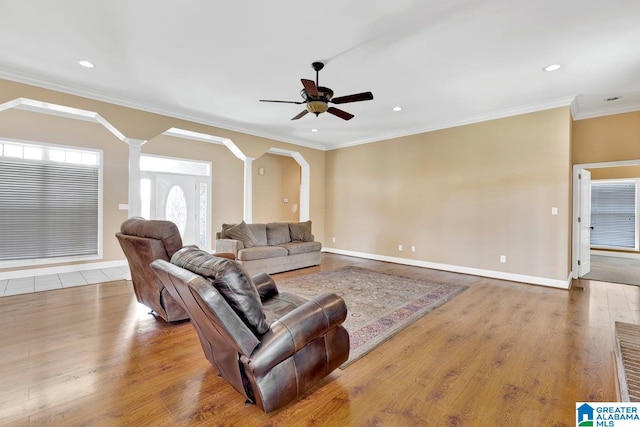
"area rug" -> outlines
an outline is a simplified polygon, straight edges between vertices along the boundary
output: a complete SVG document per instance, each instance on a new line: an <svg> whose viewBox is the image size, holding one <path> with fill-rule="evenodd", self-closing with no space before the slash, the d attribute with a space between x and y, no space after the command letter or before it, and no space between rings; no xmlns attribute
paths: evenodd
<svg viewBox="0 0 640 427"><path fill-rule="evenodd" d="M324 293L334 293L344 298L348 311L347 318L343 325L350 335L350 358L339 368L343 369L427 313L440 306L464 290L466 286L435 282L404 277L353 266L349 266L334 270L286 280L278 281L277 285L281 292L290 292L309 299Z"/></svg>

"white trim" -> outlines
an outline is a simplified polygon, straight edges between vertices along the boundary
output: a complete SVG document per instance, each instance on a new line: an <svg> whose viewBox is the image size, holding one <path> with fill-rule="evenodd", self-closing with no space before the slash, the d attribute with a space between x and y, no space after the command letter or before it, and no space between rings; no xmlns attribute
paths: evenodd
<svg viewBox="0 0 640 427"><path fill-rule="evenodd" d="M640 260L640 253L622 252L607 251L595 250L591 250L591 255L605 256L608 257L624 258L631 259Z"/></svg>
<svg viewBox="0 0 640 427"><path fill-rule="evenodd" d="M322 151L326 151L422 133L523 114L531 113L564 106L570 106L574 120L579 120L636 111L640 110L640 106L636 105L614 108L602 108L580 113L576 99L577 94L553 100L506 109L482 115L438 123L422 128L406 130L391 134L365 139L344 144L330 146L287 138L281 135L276 135L246 126L239 126L226 120L202 115L185 113L172 108L134 101L105 92L70 84L62 84L31 74L0 67L0 78L24 84L32 85L42 88L61 92L94 100L140 110L206 125L244 133L250 135L262 137Z"/></svg>
<svg viewBox="0 0 640 427"><path fill-rule="evenodd" d="M57 274L91 270L110 268L124 266L128 266L127 259L121 260L69 265L54 267L48 267L0 272L0 280L3 280L36 276L41 276L53 274Z"/></svg>
<svg viewBox="0 0 640 427"><path fill-rule="evenodd" d="M545 102L516 107L476 116L449 121L431 124L424 127L405 130L398 132L381 135L374 137L332 146L327 148L326 151L377 142L390 139L397 138L435 131L494 120L515 116L543 111L561 107L571 106L572 102L576 95Z"/></svg>
<svg viewBox="0 0 640 427"><path fill-rule="evenodd" d="M570 272L567 280L563 280L517 274L452 265L446 264L434 263L426 261L416 260L373 254L357 252L325 247L322 251L336 254L356 257L401 264L421 267L452 272L504 280L551 287L563 289L569 289L572 281L572 275Z"/></svg>
<svg viewBox="0 0 640 427"><path fill-rule="evenodd" d="M7 110L13 108L74 119L92 122L99 123L120 140L125 142L126 137L116 128L99 114L95 112L72 107L24 98L16 98L16 99L0 104L0 111Z"/></svg>
<svg viewBox="0 0 640 427"><path fill-rule="evenodd" d="M239 159L243 161L246 159L246 155L242 151L232 140L228 138L218 137L214 135L208 134L177 128L170 128L162 134L164 135L189 139L209 143L224 145Z"/></svg>

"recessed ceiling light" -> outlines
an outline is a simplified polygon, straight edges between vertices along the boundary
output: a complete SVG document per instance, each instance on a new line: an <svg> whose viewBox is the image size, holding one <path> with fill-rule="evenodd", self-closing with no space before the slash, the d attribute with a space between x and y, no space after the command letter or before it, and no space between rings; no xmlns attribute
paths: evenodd
<svg viewBox="0 0 640 427"><path fill-rule="evenodd" d="M312 131L310 132L315 132L313 133L318 132L318 129L314 128L310 130Z"/></svg>
<svg viewBox="0 0 640 427"><path fill-rule="evenodd" d="M403 110L402 109L402 107L400 106L396 106L391 109L396 112Z"/></svg>
<svg viewBox="0 0 640 427"><path fill-rule="evenodd" d="M87 60L81 60L77 62L82 66L86 68L93 68L94 66L95 65L91 62Z"/></svg>
<svg viewBox="0 0 640 427"><path fill-rule="evenodd" d="M562 66L559 64L552 64L547 66L542 70L547 71L553 71L557 70Z"/></svg>
<svg viewBox="0 0 640 427"><path fill-rule="evenodd" d="M614 97L605 98L604 101L609 102L618 100L622 97L618 96L612 96Z"/></svg>

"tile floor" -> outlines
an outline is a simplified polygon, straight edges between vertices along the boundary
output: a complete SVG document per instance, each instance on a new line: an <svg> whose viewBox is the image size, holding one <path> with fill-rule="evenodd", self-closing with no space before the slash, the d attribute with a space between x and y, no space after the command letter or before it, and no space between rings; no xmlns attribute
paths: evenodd
<svg viewBox="0 0 640 427"><path fill-rule="evenodd" d="M81 271L40 276L0 280L0 297L48 290L65 288L105 282L126 279L130 279L130 274L128 266L101 269Z"/></svg>

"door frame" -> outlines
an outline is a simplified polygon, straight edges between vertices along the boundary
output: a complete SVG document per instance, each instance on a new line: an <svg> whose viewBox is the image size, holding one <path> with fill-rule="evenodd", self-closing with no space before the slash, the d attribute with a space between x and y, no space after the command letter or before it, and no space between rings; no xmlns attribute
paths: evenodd
<svg viewBox="0 0 640 427"><path fill-rule="evenodd" d="M640 159L636 160L602 162L579 164L573 165L572 186L573 209L572 216L572 248L571 252L572 264L572 277L577 280L579 271L578 266L578 260L580 248L580 234L578 218L580 217L580 187L578 175L582 170L591 169L628 166L640 166Z"/></svg>

